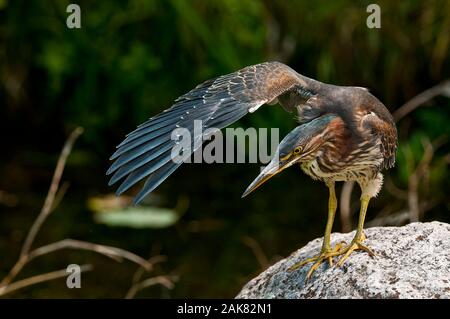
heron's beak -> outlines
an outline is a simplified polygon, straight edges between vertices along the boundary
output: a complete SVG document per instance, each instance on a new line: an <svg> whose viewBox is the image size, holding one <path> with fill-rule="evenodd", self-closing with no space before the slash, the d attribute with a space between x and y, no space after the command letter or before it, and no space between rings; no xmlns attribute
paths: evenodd
<svg viewBox="0 0 450 319"><path fill-rule="evenodd" d="M275 155L271 162L265 167L259 175L250 185L243 194L242 197L246 196L252 192L273 176L296 163L302 161L305 157L322 144L322 134L332 121L337 118L334 114L329 114L317 118L306 123L298 126L282 139L278 147ZM306 152L302 149L299 155L282 158L280 159L279 154L287 154L300 144L309 145L315 145L314 149L311 147Z"/></svg>
<svg viewBox="0 0 450 319"><path fill-rule="evenodd" d="M280 160L277 154L272 160L261 172L258 176L249 186L245 191L242 196L242 198L246 196L252 192L272 177L297 162L297 158L292 159Z"/></svg>

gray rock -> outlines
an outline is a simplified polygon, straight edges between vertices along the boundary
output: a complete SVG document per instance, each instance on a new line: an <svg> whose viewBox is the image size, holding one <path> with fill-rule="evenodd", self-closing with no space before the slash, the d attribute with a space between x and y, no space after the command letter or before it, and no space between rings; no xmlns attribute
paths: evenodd
<svg viewBox="0 0 450 319"><path fill-rule="evenodd" d="M318 268L309 281L305 282L305 277L311 263L293 272L287 272L288 268L298 262L315 255L320 251L322 239L315 239L302 248L272 266L245 285L236 298L286 298L290 299L299 298L450 298L450 225L439 222L430 223L414 223L401 227L377 227L366 229L365 233L367 237L365 244L373 249L377 256L371 257L366 253L359 251L354 252L347 260L342 267L329 267L328 263L324 263ZM348 234L333 233L331 238L333 246L342 241L350 242L354 236L353 232Z"/></svg>

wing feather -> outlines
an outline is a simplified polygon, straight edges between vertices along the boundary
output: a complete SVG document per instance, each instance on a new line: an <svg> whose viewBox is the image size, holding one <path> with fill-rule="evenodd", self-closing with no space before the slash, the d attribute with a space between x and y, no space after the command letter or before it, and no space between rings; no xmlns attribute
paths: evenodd
<svg viewBox="0 0 450 319"><path fill-rule="evenodd" d="M286 110L291 111L293 106L308 99L313 95L318 82L300 75L288 66L278 62L268 62L250 66L230 74L218 77L204 82L189 92L176 99L173 106L140 125L119 144L116 151L110 158L114 161L106 173L113 174L109 183L111 185L126 177L117 190L117 194L124 192L141 180L147 177L146 182L135 200L136 205L181 165L171 160L171 150L176 144L171 138L172 131L179 127L186 127L190 132L193 140L199 140L203 136L194 136L194 120L203 120L203 130L210 128L223 128L233 123L266 103L272 103L280 97L280 101L283 105L287 105Z"/></svg>

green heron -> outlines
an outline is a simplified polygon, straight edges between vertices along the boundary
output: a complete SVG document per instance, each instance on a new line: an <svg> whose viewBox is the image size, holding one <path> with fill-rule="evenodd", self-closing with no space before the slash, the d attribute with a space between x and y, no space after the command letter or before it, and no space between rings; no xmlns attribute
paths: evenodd
<svg viewBox="0 0 450 319"><path fill-rule="evenodd" d="M135 205L151 192L181 165L181 161L173 162L170 152L177 142L171 138L171 133L175 128L182 127L189 129L195 141L202 141L203 136L194 136L193 120L201 120L204 128L223 128L238 120L248 113L252 113L265 104L272 105L278 103L288 112L297 111L299 125L281 141L274 157L242 195L247 195L273 176L297 162L303 171L313 179L323 181L329 189L328 216L322 247L318 255L292 266L291 271L310 262L314 262L307 275L308 279L322 262L327 261L332 265L334 256L342 256L336 265L341 266L353 251L362 250L373 256L372 250L363 244L365 237L363 230L365 216L370 199L377 195L382 185L383 178L381 171L394 166L397 143L397 132L392 116L383 104L366 89L359 87L345 87L326 84L301 75L286 65L278 62L267 62L243 68L233 73L208 80L177 99L173 106L140 125L120 143L111 158L114 162L106 174L112 174L109 186L126 177L117 190L116 195L121 194L142 179L147 177L146 182L134 200ZM356 181L361 189L361 204L358 224L355 236L350 245L339 244L332 248L329 240L337 206L335 181ZM191 148L189 155L201 145L196 146Z"/></svg>

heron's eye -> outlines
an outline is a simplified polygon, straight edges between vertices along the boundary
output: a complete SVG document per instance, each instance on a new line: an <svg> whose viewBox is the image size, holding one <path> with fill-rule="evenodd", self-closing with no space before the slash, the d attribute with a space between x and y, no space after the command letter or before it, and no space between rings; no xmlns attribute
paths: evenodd
<svg viewBox="0 0 450 319"><path fill-rule="evenodd" d="M300 146L296 147L294 150L294 154L297 155L301 153L302 151L302 147Z"/></svg>

